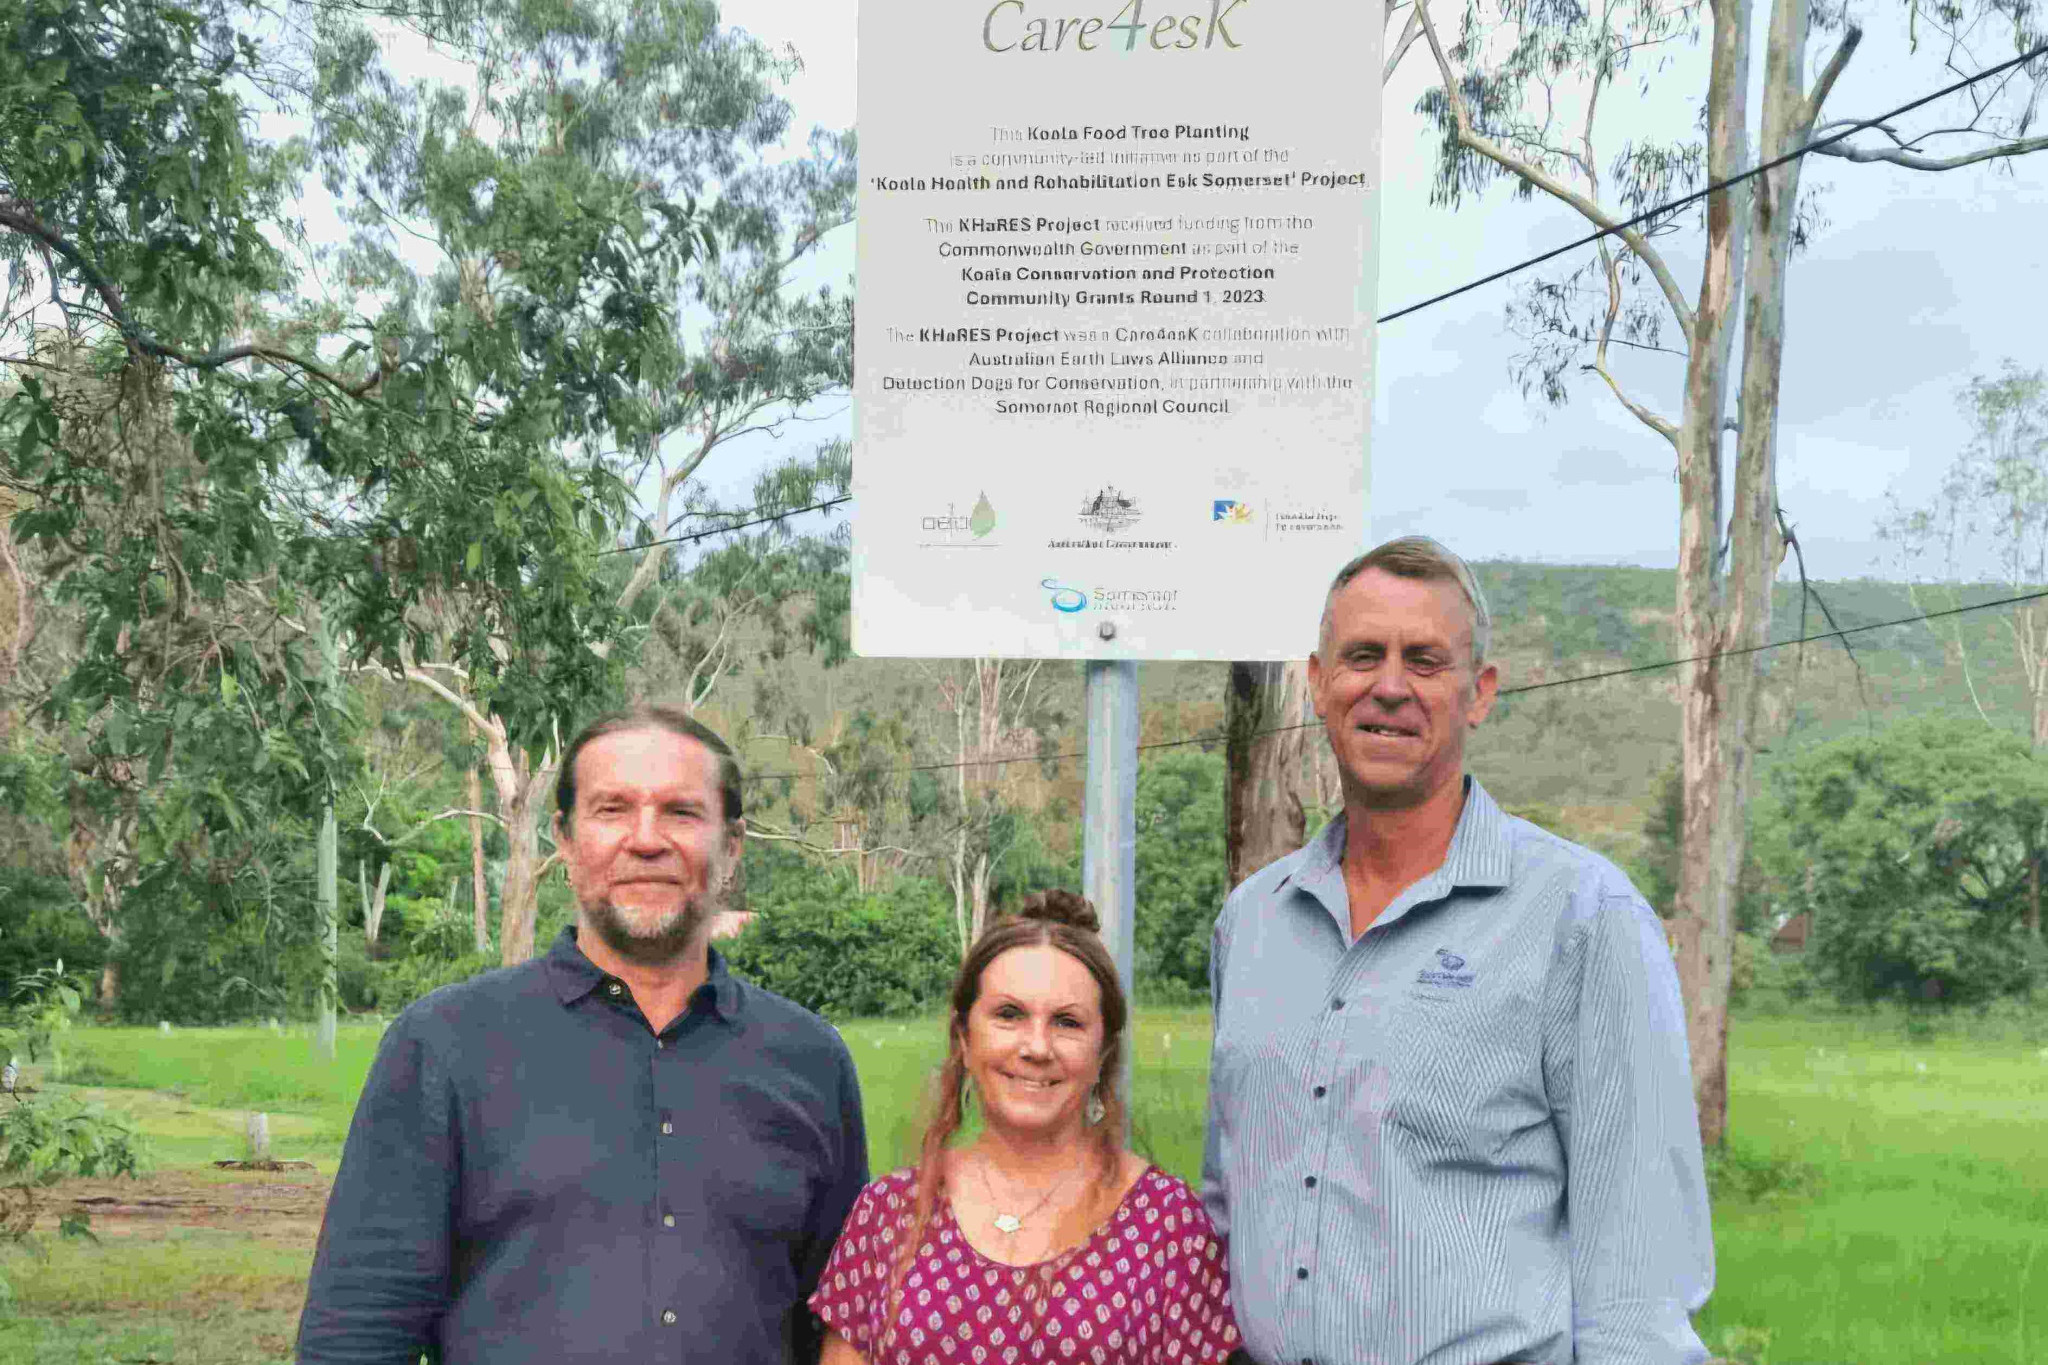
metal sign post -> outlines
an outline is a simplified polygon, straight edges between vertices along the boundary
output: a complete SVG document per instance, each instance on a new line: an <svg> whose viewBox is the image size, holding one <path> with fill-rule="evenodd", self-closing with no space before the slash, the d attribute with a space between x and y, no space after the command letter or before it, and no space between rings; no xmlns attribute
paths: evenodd
<svg viewBox="0 0 2048 1365"><path fill-rule="evenodd" d="M1133 991L1135 832L1135 790L1139 720L1137 665L1132 661L1091 660L1085 664L1085 702L1087 738L1083 812L1083 888L1102 921L1101 936L1112 957L1127 1000ZM1126 1097L1126 1143L1128 1139L1129 1073L1133 1049L1127 1040L1116 1091Z"/></svg>

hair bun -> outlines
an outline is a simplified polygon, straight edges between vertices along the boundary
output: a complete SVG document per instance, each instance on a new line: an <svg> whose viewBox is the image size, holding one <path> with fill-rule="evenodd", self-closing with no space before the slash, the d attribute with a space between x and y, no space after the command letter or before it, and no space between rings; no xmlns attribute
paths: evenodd
<svg viewBox="0 0 2048 1365"><path fill-rule="evenodd" d="M1014 913L1016 919L1061 924L1089 932L1100 932L1101 922L1096 910L1088 900L1076 893L1065 889L1053 889L1029 894Z"/></svg>

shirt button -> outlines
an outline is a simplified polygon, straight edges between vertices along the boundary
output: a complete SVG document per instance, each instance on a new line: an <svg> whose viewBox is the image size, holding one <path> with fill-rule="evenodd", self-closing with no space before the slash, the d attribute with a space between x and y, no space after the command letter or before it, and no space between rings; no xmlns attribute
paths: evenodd
<svg viewBox="0 0 2048 1365"><path fill-rule="evenodd" d="M661 1050L665 1048L665 1040L657 1037L656 1042L657 1049Z"/></svg>
<svg viewBox="0 0 2048 1365"><path fill-rule="evenodd" d="M673 1122L664 1120L661 1125L661 1131L663 1135L672 1135L674 1131Z"/></svg>
<svg viewBox="0 0 2048 1365"><path fill-rule="evenodd" d="M607 993L611 996L616 997L621 994L622 988L618 982L612 982L607 987Z"/></svg>
<svg viewBox="0 0 2048 1365"><path fill-rule="evenodd" d="M663 1324L674 1325L677 1321L677 1313L673 1310L664 1310L662 1317Z"/></svg>
<svg viewBox="0 0 2048 1365"><path fill-rule="evenodd" d="M1311 1189L1315 1188L1318 1182L1315 1176L1311 1175L1305 1177L1304 1182L1305 1187Z"/></svg>
<svg viewBox="0 0 2048 1365"><path fill-rule="evenodd" d="M1315 1098L1323 1098L1326 1094L1326 1086L1319 1085L1314 1087L1313 1094Z"/></svg>
<svg viewBox="0 0 2048 1365"><path fill-rule="evenodd" d="M1343 1009L1344 1001L1340 998L1331 1000L1330 1009L1334 1011Z"/></svg>
<svg viewBox="0 0 2048 1365"><path fill-rule="evenodd" d="M664 1214L662 1220L664 1227L673 1228L676 1223L676 1217L672 1214Z"/></svg>
<svg viewBox="0 0 2048 1365"><path fill-rule="evenodd" d="M1305 1267L1299 1267L1296 1272L1298 1280L1306 1280L1309 1276L1309 1270Z"/></svg>

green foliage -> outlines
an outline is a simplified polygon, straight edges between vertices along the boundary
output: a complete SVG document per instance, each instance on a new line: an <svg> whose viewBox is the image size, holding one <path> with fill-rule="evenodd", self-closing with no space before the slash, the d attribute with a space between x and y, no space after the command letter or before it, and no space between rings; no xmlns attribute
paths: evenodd
<svg viewBox="0 0 2048 1365"><path fill-rule="evenodd" d="M40 1209L40 1192L68 1176L135 1175L141 1163L141 1147L130 1126L71 1096L57 1099L24 1098L24 1087L0 1098L0 1244L33 1245L34 1226ZM64 973L62 962L19 978L13 985L2 1038L33 1060L51 1060L57 1038L70 1028L82 1005L79 983ZM73 1212L60 1219L60 1232L66 1236L90 1235L86 1218ZM12 1294L4 1278L0 1278L0 1302Z"/></svg>
<svg viewBox="0 0 2048 1365"><path fill-rule="evenodd" d="M1646 849L1638 888L1660 916L1668 919L1676 915L1683 820L1683 792L1680 768L1672 763L1657 779L1655 804L1645 817L1643 828ZM1755 803L1746 812L1751 829L1744 843L1744 863L1736 889L1734 924L1739 935L1762 933L1772 913L1771 888L1763 863L1763 849L1771 844L1769 837L1760 837Z"/></svg>
<svg viewBox="0 0 2048 1365"><path fill-rule="evenodd" d="M1212 926L1227 893L1224 836L1224 756L1179 749L1151 759L1140 767L1137 780L1135 874L1134 985L1145 998L1178 1001L1207 1001Z"/></svg>
<svg viewBox="0 0 2048 1365"><path fill-rule="evenodd" d="M1784 836L1775 853L1779 880L1814 917L1807 955L1824 979L1843 996L1966 1003L2029 990L2040 978L2039 944L2025 932L2030 872L2041 855L2048 822L2048 768L2020 738L1975 722L1904 721L1872 737L1845 738L1813 747L1788 761L1777 775L1774 795Z"/></svg>
<svg viewBox="0 0 2048 1365"><path fill-rule="evenodd" d="M15 979L4 1028L0 1033L10 1051L19 1052L29 1063L52 1060L60 1036L68 1032L83 1003L82 982L66 973L60 959L52 967L34 970Z"/></svg>
<svg viewBox="0 0 2048 1365"><path fill-rule="evenodd" d="M720 945L734 971L831 1019L903 1015L930 1008L945 997L959 963L950 899L935 883L905 878L882 892L863 893L845 876L824 875L794 852L773 848L747 850L748 907L756 917L738 938Z"/></svg>

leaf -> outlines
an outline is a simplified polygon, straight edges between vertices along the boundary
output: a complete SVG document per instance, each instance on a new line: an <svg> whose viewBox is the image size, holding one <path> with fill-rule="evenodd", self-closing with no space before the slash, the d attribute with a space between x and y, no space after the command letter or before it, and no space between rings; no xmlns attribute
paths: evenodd
<svg viewBox="0 0 2048 1365"><path fill-rule="evenodd" d="M465 571L470 574L474 574L481 568L483 553L483 548L480 542L473 541L468 544L465 557Z"/></svg>

